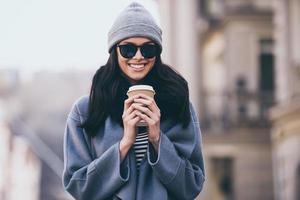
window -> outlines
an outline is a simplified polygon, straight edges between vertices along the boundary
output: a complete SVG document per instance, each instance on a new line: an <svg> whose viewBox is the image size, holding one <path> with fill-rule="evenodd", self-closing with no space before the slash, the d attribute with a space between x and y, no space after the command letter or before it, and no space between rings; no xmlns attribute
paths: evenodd
<svg viewBox="0 0 300 200"><path fill-rule="evenodd" d="M300 41L300 27L299 23L300 13L300 1L298 0L291 0L289 6L289 13L288 13L290 21L290 30L291 38L290 36L291 54L292 62L293 66L299 67L300 69L300 53L299 49Z"/></svg>
<svg viewBox="0 0 300 200"><path fill-rule="evenodd" d="M262 119L266 119L268 110L274 103L274 94L275 86L274 79L275 75L274 66L273 43L273 39L264 39L260 40L260 46L259 67L259 93L260 111L260 115Z"/></svg>
<svg viewBox="0 0 300 200"><path fill-rule="evenodd" d="M233 174L233 159L231 158L213 158L211 159L213 175L212 180L214 182L215 188L214 200L220 199L229 200L234 200L234 191L233 187L234 183Z"/></svg>
<svg viewBox="0 0 300 200"><path fill-rule="evenodd" d="M224 0L200 0L199 3L200 11L201 13L204 17L217 18L221 17L224 13Z"/></svg>

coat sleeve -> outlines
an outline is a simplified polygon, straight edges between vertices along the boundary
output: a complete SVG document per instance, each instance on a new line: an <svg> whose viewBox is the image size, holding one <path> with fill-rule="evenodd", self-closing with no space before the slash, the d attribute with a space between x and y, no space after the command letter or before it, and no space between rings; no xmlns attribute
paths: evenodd
<svg viewBox="0 0 300 200"><path fill-rule="evenodd" d="M202 189L205 178L204 169L204 164L201 147L201 134L198 119L191 104L190 103L191 121L187 128L183 129L181 126L176 125L168 130L164 134L161 130L161 134L159 148L157 153L151 145L149 145L148 152L148 161L152 168L154 173L170 193L171 195L183 200L188 199L194 199L199 194Z"/></svg>
<svg viewBox="0 0 300 200"><path fill-rule="evenodd" d="M69 115L67 120L64 138L64 161L63 184L66 190L76 199L80 199L84 200L89 199L105 199L111 196L124 184L129 180L129 168L128 157L121 164L119 152L119 143L115 144L108 149L99 157L93 160L87 138L88 138L82 128L78 127L81 123L81 118L76 104L75 103Z"/></svg>

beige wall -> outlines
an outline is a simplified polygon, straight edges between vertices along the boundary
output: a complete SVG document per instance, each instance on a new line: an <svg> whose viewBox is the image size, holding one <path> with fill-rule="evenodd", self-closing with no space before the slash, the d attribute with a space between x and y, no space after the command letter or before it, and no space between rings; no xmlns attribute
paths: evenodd
<svg viewBox="0 0 300 200"><path fill-rule="evenodd" d="M300 106L299 102L300 96L300 67L299 63L300 57L299 49L300 43L300 27L299 23L300 11L300 0L274 0L274 23L275 29L274 34L276 41L276 46L275 50L276 54L277 96L278 105L272 109L271 115L273 120L272 136L273 146L274 185L275 197L276 200L298 200L296 194L299 193L299 188L296 188L297 181L300 182L297 172L300 166L300 158L299 154L300 150Z"/></svg>
<svg viewBox="0 0 300 200"><path fill-rule="evenodd" d="M261 9L270 9L270 8L272 5L272 0L250 0L252 1L246 0L225 0L227 5L231 7L235 7L239 5L247 3L251 5L255 5L253 6L257 7Z"/></svg>
<svg viewBox="0 0 300 200"><path fill-rule="evenodd" d="M299 18L300 6L299 0L274 0L274 11L275 15L273 20L275 27L274 36L276 40L276 71L277 99L279 104L284 104L294 97L300 98L300 55L299 51L300 39L300 31Z"/></svg>
<svg viewBox="0 0 300 200"><path fill-rule="evenodd" d="M293 200L297 200L296 194L299 189L300 188L296 188L297 178L297 169L299 168L300 164L299 154L300 150L300 127L298 130L298 135L294 135L286 138L281 138L279 143L274 146L274 158L273 156L274 162L274 172L276 175L275 182L276 180L275 189L276 199L281 200L288 199Z"/></svg>
<svg viewBox="0 0 300 200"><path fill-rule="evenodd" d="M231 158L233 161L233 167L234 173L233 173L234 199L241 200L254 200L252 199L260 200L273 199L272 169L271 142L270 144L269 131L266 129L256 129L250 130L245 129L239 130L222 135L216 135L207 133L204 137L204 144L203 151L204 149L206 171L207 179L204 188L204 192L200 195L200 199L205 200L223 200L222 195L218 189L214 177L217 172L212 171L211 160L213 158Z"/></svg>
<svg viewBox="0 0 300 200"><path fill-rule="evenodd" d="M166 39L165 48L167 58L171 60L171 64L178 65L178 70L184 72L191 82L201 88L205 94L210 94L209 99L205 99L206 104L204 104L203 96L193 96L199 98L199 107L204 106L212 114L218 115L223 111L225 99L224 94L235 90L236 81L239 76L244 76L247 80L247 87L254 93L258 90L259 76L259 62L260 48L259 43L260 39L273 39L273 34L272 17L270 13L259 15L249 15L245 16L239 15L233 15L225 17L220 26L211 30L203 28L200 34L198 25L199 19L193 19L196 4L195 1L165 0L159 0L162 16L162 24L166 23L165 27L168 31L164 31ZM222 129L216 130L217 123L214 120L212 124L213 129L203 130L203 148L205 160L206 180L203 191L198 198L202 200L221 200L225 198L221 193L216 184L216 174L219 172L213 171L211 159L215 158L231 158L233 161L233 177L234 197L238 200L269 200L273 199L272 151L270 137L270 129L261 129L254 127L242 129L234 128L227 130ZM186 68L180 68L181 64L184 60L188 58L188 54L193 59L201 59L200 70L197 65L190 65ZM272 1L250 1L257 5L263 9L270 10ZM189 48L199 54L189 54L185 51L181 56L181 52ZM228 115L235 115L236 107L223 114ZM196 32L190 35L183 32L187 29ZM258 112L258 109L251 105L250 112ZM236 106L235 100L229 99L231 105ZM187 72L194 66L193 73ZM178 48L179 43L182 48ZM196 71L198 76L194 76ZM197 44L196 46L191 43Z"/></svg>
<svg viewBox="0 0 300 200"><path fill-rule="evenodd" d="M210 113L210 117L215 119L222 115L224 103L226 99L224 99L224 91L226 91L226 81L227 81L225 65L224 61L225 43L225 38L223 32L215 32L207 39L203 45L202 52L203 56L202 65L202 76L203 90L206 97L205 101L206 105L206 111ZM203 98L202 102L205 100Z"/></svg>
<svg viewBox="0 0 300 200"><path fill-rule="evenodd" d="M258 87L258 73L259 75L258 57L260 53L259 50L259 40L268 38L269 39L273 39L272 32L272 22L270 17L262 18L250 18L243 20L237 17L226 24L225 32L226 36L226 52L225 50L226 64L227 76L229 81L228 86L230 88L234 88L237 77L241 75L247 78L248 86L251 91L256 91Z"/></svg>
<svg viewBox="0 0 300 200"><path fill-rule="evenodd" d="M158 0L159 7L161 16L161 24L163 32L163 61L173 66L176 70L182 74L184 78L188 81L190 92L190 96L191 100L194 104L196 110L199 111L200 81L200 73L199 75L200 62L198 54L199 42L196 23L197 21L197 9L196 0L188 0L184 1L180 0Z"/></svg>
<svg viewBox="0 0 300 200"><path fill-rule="evenodd" d="M299 102L294 104L290 104L284 107L277 107L272 110L272 116L274 120L274 125L272 130L273 150L273 159L275 187L275 194L276 200L283 200L288 199L293 200L297 200L296 194L299 189L300 188L296 188L297 178L297 171L300 166L300 158L299 154L300 150L300 106Z"/></svg>
<svg viewBox="0 0 300 200"><path fill-rule="evenodd" d="M251 94L257 95L259 91L260 68L259 64L260 48L260 39L273 39L272 32L273 29L270 16L262 17L251 17L232 16L227 18L223 25L213 31L210 32L208 37L201 43L203 44L202 49L202 84L205 97L205 102L206 108L205 112L209 113L211 119L216 119L223 114L225 107L230 111L226 115L233 120L237 120L238 114L238 104L236 96L236 83L239 77L245 78L247 91ZM255 119L259 117L260 113L259 102L257 98L248 99L247 105L248 109L248 117ZM217 123L218 119L214 121Z"/></svg>
<svg viewBox="0 0 300 200"><path fill-rule="evenodd" d="M291 34L290 43L292 51L291 52L291 58L294 66L300 68L300 53L299 49L300 41L300 25L299 21L300 17L300 1L298 0L290 0L290 3L288 7L289 10L288 15L290 22L290 30Z"/></svg>

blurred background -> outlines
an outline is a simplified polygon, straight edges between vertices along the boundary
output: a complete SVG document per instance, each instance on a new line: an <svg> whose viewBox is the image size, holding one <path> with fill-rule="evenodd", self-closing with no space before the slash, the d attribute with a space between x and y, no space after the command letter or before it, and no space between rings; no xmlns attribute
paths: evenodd
<svg viewBox="0 0 300 200"><path fill-rule="evenodd" d="M139 0L149 10L163 29L163 61L173 66L188 80L191 98L198 112L202 129L203 151L205 157L206 179L204 189L197 199L208 200L300 200L300 50L300 0ZM61 178L63 167L63 136L66 118L74 101L89 92L93 74L108 58L106 41L108 29L119 12L132 1L128 0L92 1L87 2L76 0L46 0L42 1L0 0L0 200L64 200L73 199L62 189Z"/></svg>

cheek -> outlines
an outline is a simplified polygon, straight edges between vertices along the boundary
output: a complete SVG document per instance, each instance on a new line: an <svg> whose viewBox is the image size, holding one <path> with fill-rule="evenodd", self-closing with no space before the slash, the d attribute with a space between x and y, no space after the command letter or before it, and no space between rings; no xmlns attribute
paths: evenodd
<svg viewBox="0 0 300 200"><path fill-rule="evenodd" d="M149 63L149 64L150 67L148 68L152 69L154 66L156 58L155 60L155 58L150 62Z"/></svg>
<svg viewBox="0 0 300 200"><path fill-rule="evenodd" d="M119 66L123 68L126 67L127 63L127 60L123 58L120 54L119 49L117 49L117 58Z"/></svg>
<svg viewBox="0 0 300 200"><path fill-rule="evenodd" d="M120 67L120 68L125 69L127 66L127 61L123 59L118 57L118 63Z"/></svg>

